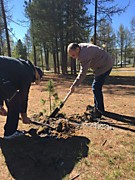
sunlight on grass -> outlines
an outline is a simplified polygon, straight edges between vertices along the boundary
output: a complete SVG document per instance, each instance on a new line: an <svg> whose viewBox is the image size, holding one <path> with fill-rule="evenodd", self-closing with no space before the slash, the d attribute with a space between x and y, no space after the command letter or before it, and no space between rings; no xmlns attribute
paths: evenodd
<svg viewBox="0 0 135 180"><path fill-rule="evenodd" d="M134 67L131 71L130 68L121 69L123 68L119 69L113 69L110 75L113 76L135 76L135 69Z"/></svg>

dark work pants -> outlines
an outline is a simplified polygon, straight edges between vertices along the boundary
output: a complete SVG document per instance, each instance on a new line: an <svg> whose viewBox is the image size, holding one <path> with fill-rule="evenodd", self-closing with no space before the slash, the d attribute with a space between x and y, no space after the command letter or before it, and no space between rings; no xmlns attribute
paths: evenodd
<svg viewBox="0 0 135 180"><path fill-rule="evenodd" d="M99 111L104 112L105 108L104 110L104 101L103 97L102 88L106 78L108 77L112 69L112 67L110 70L101 75L94 78L92 85L92 89L94 96L94 107L99 110Z"/></svg>
<svg viewBox="0 0 135 180"><path fill-rule="evenodd" d="M9 101L5 101L6 103L6 105L8 109L6 123L4 127L5 133L4 131L4 136L8 136L13 134L17 129L19 120L20 104L20 96L18 91L15 96L14 95L13 99L8 102Z"/></svg>

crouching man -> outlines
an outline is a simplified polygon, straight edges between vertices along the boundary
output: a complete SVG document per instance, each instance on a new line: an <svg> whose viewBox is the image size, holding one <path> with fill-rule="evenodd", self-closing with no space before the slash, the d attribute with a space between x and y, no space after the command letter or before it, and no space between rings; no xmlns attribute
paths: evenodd
<svg viewBox="0 0 135 180"><path fill-rule="evenodd" d="M27 110L28 100L29 90L32 82L34 82L37 84L39 84L43 75L43 74L42 70L38 67L33 65L29 60L25 60L12 58L10 57L0 56L0 115L7 116L6 122L4 128L4 138L7 139L11 139L15 137L23 135L25 133L22 131L17 131L19 119L19 115L22 115L21 116L23 123L28 124L32 121L27 117ZM7 111L4 109L3 104L5 100L6 108L7 106Z"/></svg>

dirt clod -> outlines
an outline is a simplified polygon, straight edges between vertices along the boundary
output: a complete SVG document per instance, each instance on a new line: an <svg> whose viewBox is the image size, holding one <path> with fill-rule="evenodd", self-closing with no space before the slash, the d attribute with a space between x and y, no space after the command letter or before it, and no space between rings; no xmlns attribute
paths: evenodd
<svg viewBox="0 0 135 180"><path fill-rule="evenodd" d="M86 126L91 128L95 128L101 130L101 129L103 130L105 129L110 130L114 129L108 124L105 124L102 120L98 118L93 120L91 115L91 111L93 107L89 105L86 107L86 111L81 115L77 114L70 115L72 116L66 117L66 116L62 114L58 114L55 118L49 118L43 119L39 118L40 121L44 121L42 122L41 123L42 127L41 125L37 130L37 134L40 136L44 136L43 135L47 136L48 135L50 136L65 137L66 134L66 137L70 136L76 132L81 126ZM33 119L36 118L36 122L37 120L37 115L36 117L34 114ZM46 124L47 122L47 126Z"/></svg>

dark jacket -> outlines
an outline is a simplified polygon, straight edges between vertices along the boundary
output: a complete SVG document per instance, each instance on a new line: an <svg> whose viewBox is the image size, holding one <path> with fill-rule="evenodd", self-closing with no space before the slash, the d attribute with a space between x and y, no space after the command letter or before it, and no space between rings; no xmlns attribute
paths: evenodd
<svg viewBox="0 0 135 180"><path fill-rule="evenodd" d="M34 66L33 65L30 61L26 60L26 61L24 60L12 58L10 57L0 56L0 105L2 105L4 100L10 101L13 98L17 91L18 91L20 95L21 103L20 111L21 113L25 113L27 110L27 106L29 90L32 82L34 82L35 78Z"/></svg>

